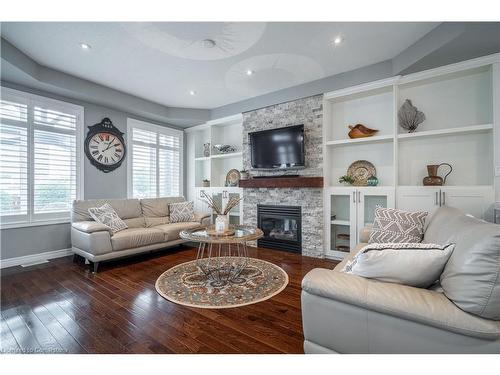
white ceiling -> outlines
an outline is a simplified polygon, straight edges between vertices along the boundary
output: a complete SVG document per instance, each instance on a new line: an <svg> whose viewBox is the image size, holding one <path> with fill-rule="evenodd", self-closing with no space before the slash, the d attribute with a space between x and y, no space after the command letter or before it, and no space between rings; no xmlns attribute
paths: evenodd
<svg viewBox="0 0 500 375"><path fill-rule="evenodd" d="M2 36L40 64L167 106L199 108L213 108L358 68L393 58L438 25L438 23L272 23L63 23L61 22L2 23ZM334 47L332 41L339 34L343 39L341 45ZM89 43L92 48L86 51L80 48L79 42ZM216 45L208 49L204 39L213 39ZM255 72L251 77L245 73L249 69ZM190 90L197 92L194 96L189 95Z"/></svg>

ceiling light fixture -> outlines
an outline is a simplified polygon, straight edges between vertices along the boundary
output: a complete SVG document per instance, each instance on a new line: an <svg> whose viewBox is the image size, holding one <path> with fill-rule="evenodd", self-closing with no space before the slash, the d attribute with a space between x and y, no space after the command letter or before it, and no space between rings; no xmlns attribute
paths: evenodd
<svg viewBox="0 0 500 375"><path fill-rule="evenodd" d="M83 42L79 44L80 46L83 50L87 50L91 49L91 46L89 44L85 43L84 44Z"/></svg>
<svg viewBox="0 0 500 375"><path fill-rule="evenodd" d="M254 71L252 70L248 70L247 69L246 74L249 76L253 75Z"/></svg>
<svg viewBox="0 0 500 375"><path fill-rule="evenodd" d="M194 96L196 93L196 91L192 90L188 93L192 96Z"/></svg>
<svg viewBox="0 0 500 375"><path fill-rule="evenodd" d="M216 46L216 42L212 39L206 39L202 40L203 47L210 49L215 47Z"/></svg>
<svg viewBox="0 0 500 375"><path fill-rule="evenodd" d="M338 37L335 37L334 41L333 41L335 46L337 46L341 44L343 40L344 39L340 36L336 36Z"/></svg>

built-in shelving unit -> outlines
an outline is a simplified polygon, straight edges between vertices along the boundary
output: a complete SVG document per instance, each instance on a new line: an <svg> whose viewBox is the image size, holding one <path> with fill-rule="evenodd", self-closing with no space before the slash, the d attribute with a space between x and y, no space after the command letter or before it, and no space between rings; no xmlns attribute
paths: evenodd
<svg viewBox="0 0 500 375"><path fill-rule="evenodd" d="M225 182L227 173L232 169L242 170L242 115L237 115L210 121L204 124L187 129L187 173L188 199L194 201L196 210L211 213L206 204L200 199L202 191L210 195L223 206L233 196L241 196L241 189L237 187L227 187ZM212 146L218 144L228 144L235 148L235 152L225 153L220 153ZM240 206L233 208L229 215L231 223L240 223ZM205 144L209 144L209 156L205 156ZM209 186L205 185L204 180L209 180Z"/></svg>
<svg viewBox="0 0 500 375"><path fill-rule="evenodd" d="M359 230L368 222L376 204L411 209L424 209L431 211L442 205L452 205L478 216L488 218L489 208L495 199L495 145L500 119L500 64L500 55L494 55L419 73L382 80L324 94L323 115L326 255L341 259L345 255L336 249L345 247L347 234L351 240L347 242L351 249L356 245ZM357 160L368 160L376 167L379 186L372 188L345 187L338 182L339 177L345 174L350 164ZM413 133L409 133L398 125L398 110L407 98L416 106L427 118ZM427 164L450 163L454 168L444 187L422 187L422 180L427 174ZM349 126L358 123L380 131L375 136L361 139L348 139Z"/></svg>

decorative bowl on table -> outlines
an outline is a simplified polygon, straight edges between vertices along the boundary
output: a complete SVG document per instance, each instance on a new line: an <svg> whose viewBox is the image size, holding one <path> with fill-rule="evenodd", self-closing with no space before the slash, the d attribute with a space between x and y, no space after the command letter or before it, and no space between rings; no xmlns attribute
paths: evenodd
<svg viewBox="0 0 500 375"><path fill-rule="evenodd" d="M223 153L228 153L235 152L235 148L233 146L225 144L217 144L213 145L214 150L215 149L220 153L225 154Z"/></svg>

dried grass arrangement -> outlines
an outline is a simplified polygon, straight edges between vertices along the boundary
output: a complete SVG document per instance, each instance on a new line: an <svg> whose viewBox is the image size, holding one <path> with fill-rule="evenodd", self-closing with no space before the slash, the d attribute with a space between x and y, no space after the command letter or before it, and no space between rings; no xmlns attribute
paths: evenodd
<svg viewBox="0 0 500 375"><path fill-rule="evenodd" d="M224 210L216 203L212 196L208 195L205 191L202 191L202 200L218 215L227 215L231 210L232 209L237 206L242 199L242 198L231 197L228 202Z"/></svg>
<svg viewBox="0 0 500 375"><path fill-rule="evenodd" d="M404 129L408 130L409 134L413 132L417 129L418 125L422 123L426 118L423 112L419 111L417 107L413 106L411 100L406 99L401 107L398 112L398 122L400 126Z"/></svg>

